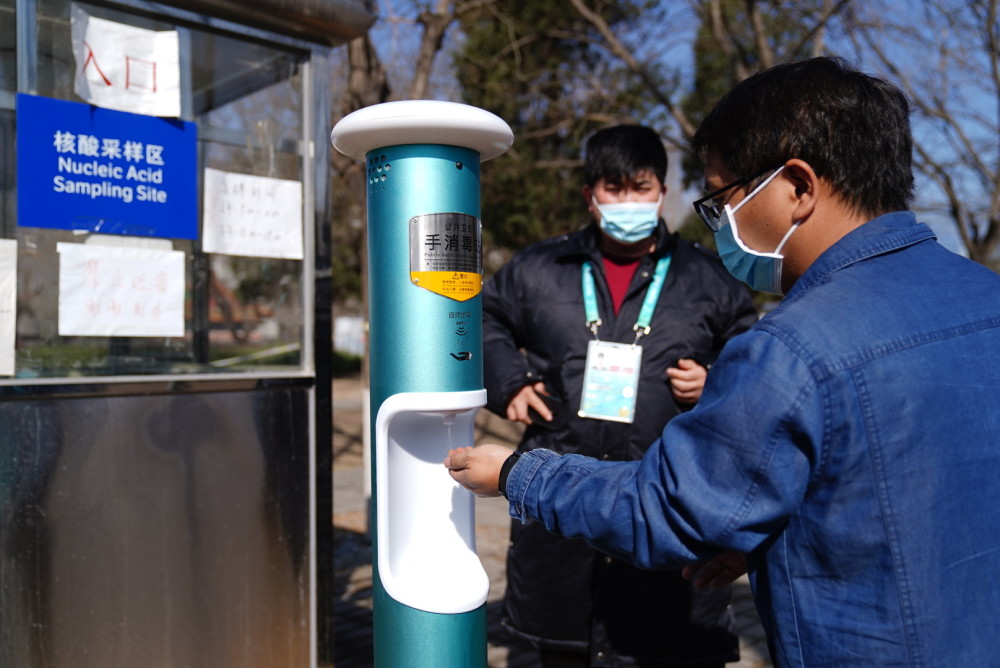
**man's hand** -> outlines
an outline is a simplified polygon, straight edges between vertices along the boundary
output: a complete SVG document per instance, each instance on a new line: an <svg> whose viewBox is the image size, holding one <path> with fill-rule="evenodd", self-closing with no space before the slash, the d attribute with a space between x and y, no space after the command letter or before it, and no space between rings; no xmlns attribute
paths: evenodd
<svg viewBox="0 0 1000 668"><path fill-rule="evenodd" d="M546 393L544 383L539 382L532 385L525 385L511 399L507 406L506 411L507 418L512 421L519 422L529 425L533 423L528 412L529 407L534 408L546 421L551 422L553 418L552 412L538 395Z"/></svg>
<svg viewBox="0 0 1000 668"><path fill-rule="evenodd" d="M498 486L500 473L503 463L513 453L509 447L492 444L484 444L477 447L462 447L450 450L444 463L453 479L476 495L482 497L499 496Z"/></svg>
<svg viewBox="0 0 1000 668"><path fill-rule="evenodd" d="M744 556L741 552L728 551L715 556L710 560L687 565L682 570L682 576L689 580L694 579L693 586L698 589L722 587L731 583L747 572Z"/></svg>
<svg viewBox="0 0 1000 668"><path fill-rule="evenodd" d="M684 404L694 404L699 400L707 377L707 369L691 359L682 358L678 360L677 367L669 367L666 371L671 387L672 394L677 401Z"/></svg>

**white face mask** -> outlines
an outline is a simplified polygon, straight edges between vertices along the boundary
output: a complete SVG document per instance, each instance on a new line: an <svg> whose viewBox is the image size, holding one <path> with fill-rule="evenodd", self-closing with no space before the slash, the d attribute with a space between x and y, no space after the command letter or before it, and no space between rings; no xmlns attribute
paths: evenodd
<svg viewBox="0 0 1000 668"><path fill-rule="evenodd" d="M728 271L735 277L748 285L755 290L782 295L781 278L783 260L782 249L801 221L796 221L787 232L774 251L770 253L759 252L751 249L740 239L734 213L771 182L783 168L782 166L750 193L734 209L728 204L724 205L723 214L728 223L721 226L714 236L719 254Z"/></svg>
<svg viewBox="0 0 1000 668"><path fill-rule="evenodd" d="M596 198L592 196L592 203L601 216L599 226L608 236L623 243L629 244L637 242L647 238L653 234L657 226L659 218L659 211L663 196L662 191L656 202L626 202L598 204Z"/></svg>

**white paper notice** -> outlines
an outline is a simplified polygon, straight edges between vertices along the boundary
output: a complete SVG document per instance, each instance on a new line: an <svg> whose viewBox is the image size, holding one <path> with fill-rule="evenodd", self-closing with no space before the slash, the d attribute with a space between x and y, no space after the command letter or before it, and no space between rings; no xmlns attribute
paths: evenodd
<svg viewBox="0 0 1000 668"><path fill-rule="evenodd" d="M15 372L16 297L17 275L16 267L17 259L17 240L0 240L0 376L12 376Z"/></svg>
<svg viewBox="0 0 1000 668"><path fill-rule="evenodd" d="M59 242L56 246L60 256L58 333L63 336L160 336L175 337L184 335L184 252L145 248L97 246Z"/></svg>
<svg viewBox="0 0 1000 668"><path fill-rule="evenodd" d="M180 117L180 86L179 43L177 31L156 31L139 28L91 16L74 3L71 10L71 25L72 45L76 63L75 91L78 96L96 106L128 112L165 117Z"/></svg>
<svg viewBox="0 0 1000 668"><path fill-rule="evenodd" d="M303 259L302 183L296 181L246 175L206 168L204 174L203 250L207 252L234 255L294 259Z"/></svg>

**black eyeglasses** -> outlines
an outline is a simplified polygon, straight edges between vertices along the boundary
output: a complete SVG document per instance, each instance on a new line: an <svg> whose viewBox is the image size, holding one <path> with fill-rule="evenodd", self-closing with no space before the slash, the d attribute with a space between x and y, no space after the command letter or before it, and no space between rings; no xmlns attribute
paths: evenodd
<svg viewBox="0 0 1000 668"><path fill-rule="evenodd" d="M780 167L771 167L749 176L730 183L698 200L693 203L694 208L711 232L716 232L723 226L722 215L724 210L725 202L718 203L719 195L739 186L749 183Z"/></svg>

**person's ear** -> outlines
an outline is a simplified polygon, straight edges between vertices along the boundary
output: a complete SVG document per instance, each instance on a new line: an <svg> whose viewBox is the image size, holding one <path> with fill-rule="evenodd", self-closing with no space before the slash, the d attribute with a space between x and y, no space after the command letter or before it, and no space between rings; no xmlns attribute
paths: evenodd
<svg viewBox="0 0 1000 668"><path fill-rule="evenodd" d="M790 186L787 191L789 200L793 207L792 216L792 221L804 221L812 214L816 207L820 190L819 179L810 165L803 160L795 158L787 161L782 174Z"/></svg>
<svg viewBox="0 0 1000 668"><path fill-rule="evenodd" d="M588 185L584 185L582 188L582 194L587 204L588 209L591 213L595 213L593 205L593 189Z"/></svg>

